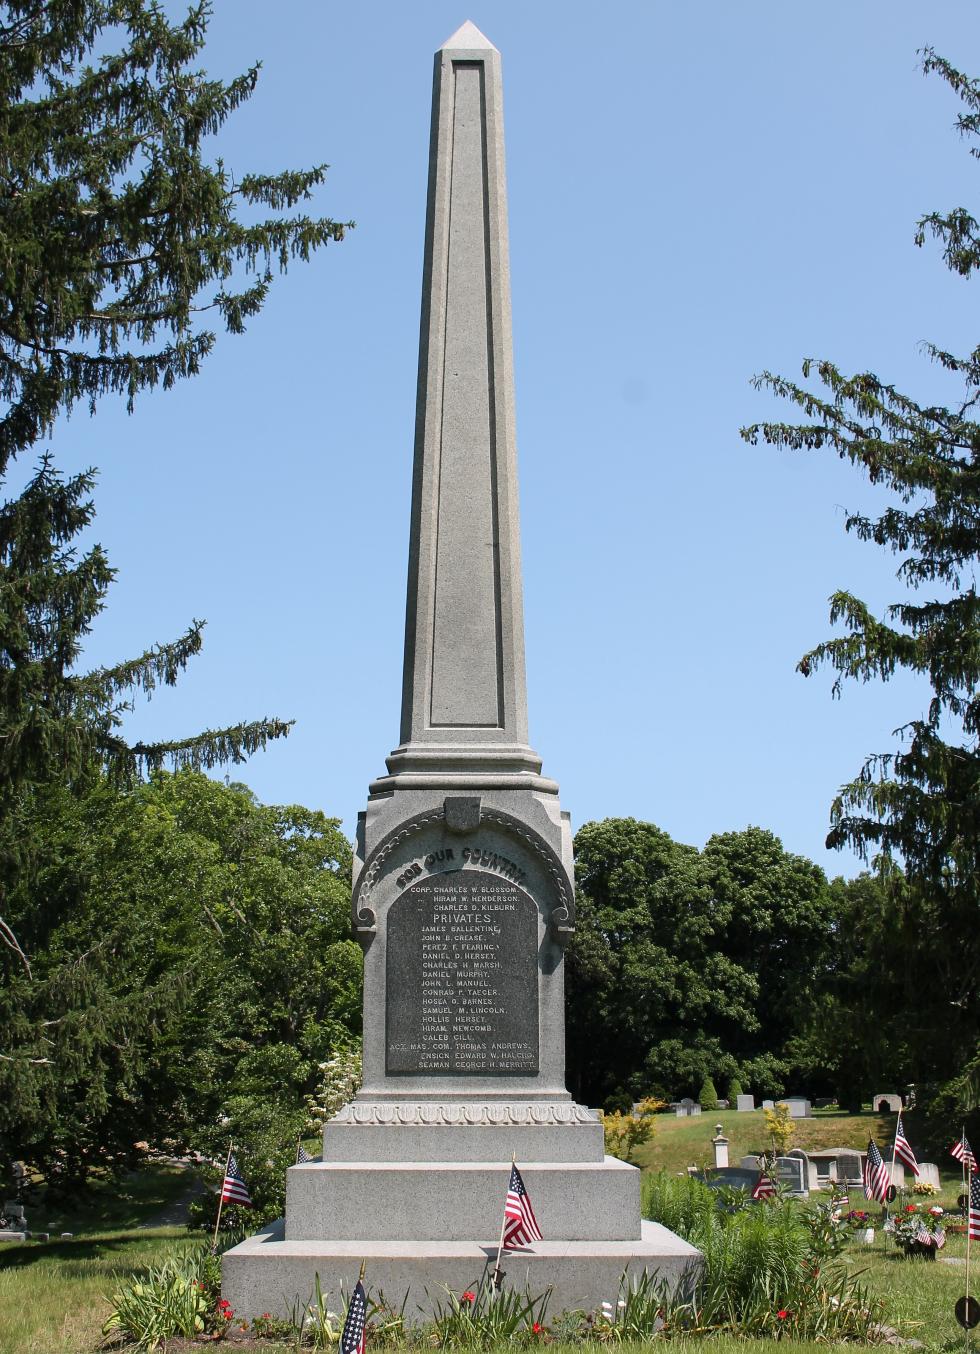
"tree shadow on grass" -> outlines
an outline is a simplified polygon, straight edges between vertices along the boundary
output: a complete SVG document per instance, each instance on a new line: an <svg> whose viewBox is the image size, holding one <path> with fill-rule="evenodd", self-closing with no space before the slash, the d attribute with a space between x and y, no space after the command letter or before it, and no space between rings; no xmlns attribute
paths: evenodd
<svg viewBox="0 0 980 1354"><path fill-rule="evenodd" d="M92 1262L131 1252L135 1263L120 1266L119 1272L138 1273L172 1253L180 1243L195 1243L184 1230L175 1228L156 1234L126 1232L98 1234L46 1242L25 1242L0 1248L0 1270L30 1267L39 1263L52 1263L57 1265L59 1273L67 1277L92 1274ZM150 1247L159 1249L159 1258L145 1254ZM107 1275L116 1271L110 1266L99 1266Z"/></svg>

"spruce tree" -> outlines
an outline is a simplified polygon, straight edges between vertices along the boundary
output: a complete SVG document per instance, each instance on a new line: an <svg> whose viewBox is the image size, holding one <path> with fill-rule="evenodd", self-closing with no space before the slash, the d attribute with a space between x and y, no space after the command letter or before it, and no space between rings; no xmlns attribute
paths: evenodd
<svg viewBox="0 0 980 1354"><path fill-rule="evenodd" d="M805 676L826 664L835 671L834 694L839 695L845 681L889 680L900 668L926 677L933 693L927 711L899 729L899 746L868 756L858 775L842 788L833 805L828 847L852 846L865 858L876 855L887 876L890 860L901 860L929 918L919 938L918 995L910 991L902 1024L916 1038L916 1081L955 1077L966 1065L965 1100L971 1100L969 1066L980 1072L980 952L964 940L975 932L980 906L980 610L975 580L980 551L980 347L962 356L929 344L928 355L960 383L959 403L949 408L919 401L868 371L848 376L828 359L803 363L804 385L765 371L755 382L796 405L807 420L801 423L761 423L741 430L744 438L794 450L828 450L849 461L869 481L892 491L892 501L878 517L852 511L845 520L846 530L897 555L902 596L881 615L845 589L831 595L830 618L844 629L803 656L797 668ZM948 269L967 279L980 267L980 225L972 213L961 207L926 215L917 223L915 244L936 238ZM963 102L957 129L980 155L980 85L927 48L922 69L943 79ZM943 1012L938 1021L917 1020L921 993L935 994ZM956 973L950 982L948 959L956 955Z"/></svg>
<svg viewBox="0 0 980 1354"><path fill-rule="evenodd" d="M2 0L0 7L0 486L7 486L13 458L34 455L38 466L26 487L0 504L0 920L11 889L29 887L41 868L44 845L30 835L35 796L90 784L104 774L121 785L162 764L203 767L240 760L290 728L282 719L260 719L153 744L128 743L120 726L134 696L173 682L201 645L202 622L195 620L183 635L108 668L79 672L82 643L103 604L114 573L99 546L79 554L75 538L92 519L94 472L64 478L46 443L71 434L58 420L75 409L94 411L104 397L121 397L132 411L141 393L197 374L216 343L216 328L239 334L261 309L276 274L344 235L350 224L307 215L302 207L325 178L326 167L237 175L207 152L207 141L255 90L259 66L225 83L198 67L211 6L194 3L182 20L171 21L158 0ZM0 1072L17 1060L35 1066L39 1026L7 1004L11 1018L0 1031ZM98 961L90 955L44 981L86 994L85 1008L98 1020ZM31 958L8 922L0 921L0 976L31 982ZM146 1017L134 1008L107 1021L107 1036Z"/></svg>
<svg viewBox="0 0 980 1354"><path fill-rule="evenodd" d="M345 235L345 224L286 212L309 197L327 168L236 176L219 161L208 162L204 143L255 90L258 65L228 83L211 79L194 64L204 44L209 5L197 3L180 23L171 23L155 0L11 0L0 5L0 166L5 186L0 209L0 482L14 456L28 452L51 433L58 417L79 405L93 411L104 395L121 395L131 410L140 392L197 374L215 344L214 319L235 334L261 309L276 270ZM0 561L3 587L0 797L26 775L77 770L89 756L127 778L162 761L208 766L245 756L288 729L281 720L259 720L160 745L128 747L118 732L126 694L171 682L202 643L199 621L174 643L152 647L137 658L80 678L70 676L83 638L113 576L99 550L76 565L69 541L91 517L90 475L62 484L47 456L24 495L5 506ZM241 207L267 209L266 219L245 224L238 218ZM119 50L94 57L115 38Z"/></svg>

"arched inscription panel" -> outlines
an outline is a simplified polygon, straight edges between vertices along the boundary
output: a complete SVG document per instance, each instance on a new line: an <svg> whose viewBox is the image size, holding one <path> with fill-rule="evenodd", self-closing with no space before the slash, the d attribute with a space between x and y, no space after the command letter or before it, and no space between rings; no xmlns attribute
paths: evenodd
<svg viewBox="0 0 980 1354"><path fill-rule="evenodd" d="M386 976L386 1067L388 1074L443 1075L534 1075L539 1071L538 1010L538 908L519 886L483 871L458 870L431 876L410 887L392 903L387 915Z"/></svg>

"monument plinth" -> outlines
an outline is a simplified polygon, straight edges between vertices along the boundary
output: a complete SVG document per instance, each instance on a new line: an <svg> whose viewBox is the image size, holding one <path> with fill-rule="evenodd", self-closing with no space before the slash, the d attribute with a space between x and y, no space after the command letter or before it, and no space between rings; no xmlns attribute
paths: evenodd
<svg viewBox="0 0 980 1354"><path fill-rule="evenodd" d="M366 1258L369 1283L413 1312L444 1287L463 1292L494 1262L511 1157L519 1161L545 1240L510 1256L505 1266L534 1292L554 1287L551 1308L589 1307L614 1298L626 1267L678 1278L698 1253L663 1228L640 1220L638 1170L606 1156L598 1114L574 1103L564 1085L564 945L574 926L572 838L555 782L541 775L541 760L528 745L500 64L499 52L468 22L438 51L435 59L400 743L387 759L388 774L374 781L358 824L352 900L353 931L364 947L364 1076L362 1090L323 1130L323 1160L289 1169L285 1221L225 1255L223 1290L237 1312L286 1311L309 1295L317 1272L324 1292L337 1294L355 1259Z"/></svg>

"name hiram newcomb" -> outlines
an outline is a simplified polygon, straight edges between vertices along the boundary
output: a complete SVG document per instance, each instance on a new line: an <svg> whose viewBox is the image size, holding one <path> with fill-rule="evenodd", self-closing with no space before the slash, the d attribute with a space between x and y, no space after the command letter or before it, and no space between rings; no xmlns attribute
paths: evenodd
<svg viewBox="0 0 980 1354"><path fill-rule="evenodd" d="M537 1294L552 1286L551 1313L616 1299L622 1273L650 1271L677 1282L698 1253L666 1229L640 1219L639 1170L605 1155L598 1114L573 1102L564 1083L564 946L574 927L572 837L555 782L543 776L527 730L500 54L468 21L435 54L400 742L359 815L352 899L353 930L364 949L363 1089L324 1127L322 1160L288 1170L285 1219L229 1251L223 1261L223 1292L238 1314L288 1313L310 1298L317 1273L324 1293L336 1302L365 1259L368 1286L415 1316L445 1291L472 1288L495 1259L510 1160L517 1155L544 1240L505 1256L506 1284Z"/></svg>

